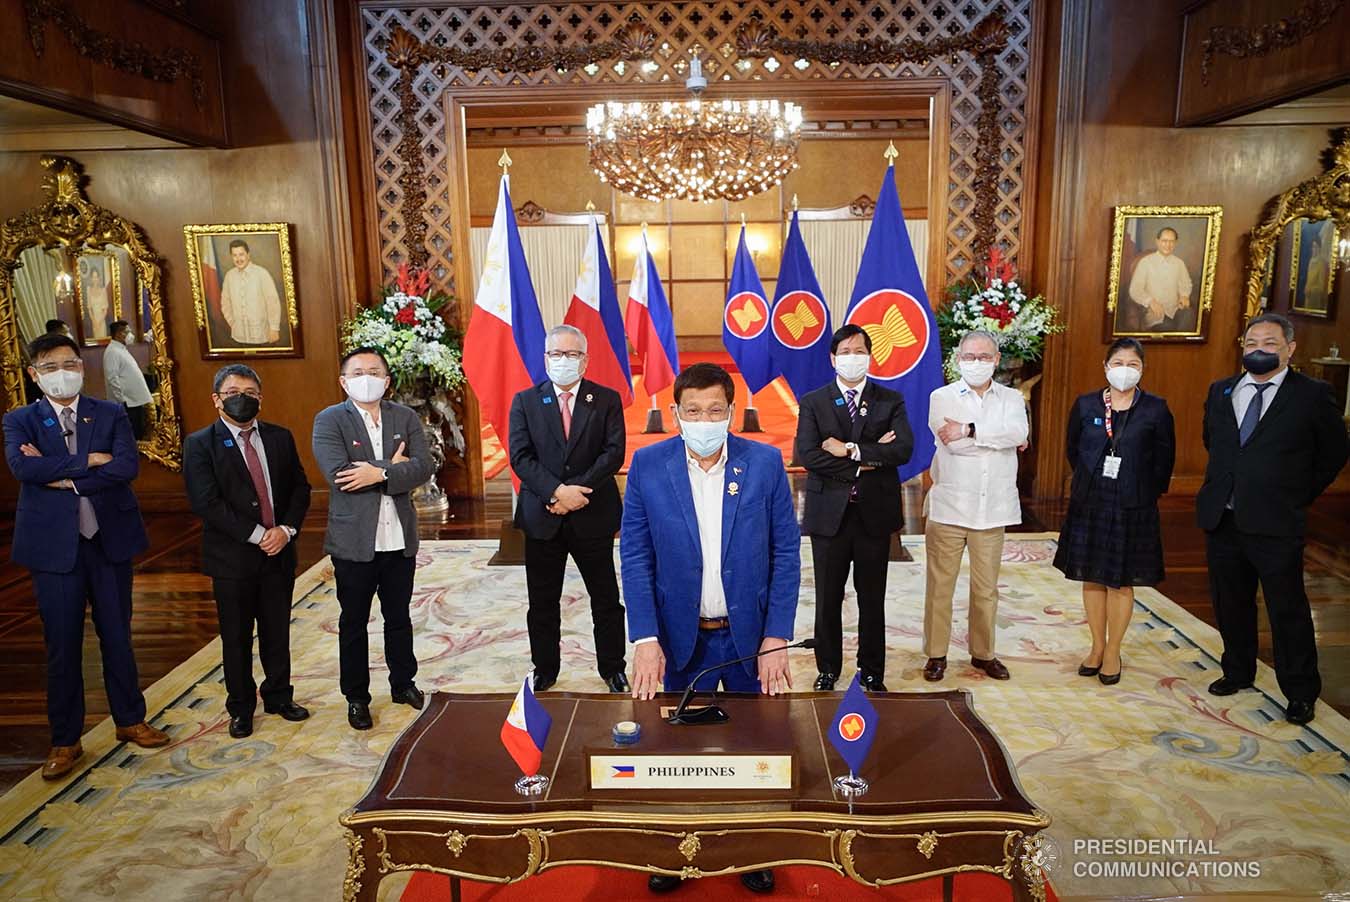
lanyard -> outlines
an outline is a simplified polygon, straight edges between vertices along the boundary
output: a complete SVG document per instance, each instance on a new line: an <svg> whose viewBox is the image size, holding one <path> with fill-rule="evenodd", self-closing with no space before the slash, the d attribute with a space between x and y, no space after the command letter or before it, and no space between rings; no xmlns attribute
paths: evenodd
<svg viewBox="0 0 1350 902"><path fill-rule="evenodd" d="M1116 436L1113 430L1113 410L1111 404L1110 388L1106 388L1103 393L1103 400L1105 409L1104 422L1106 434L1111 446L1111 453L1114 457L1119 443L1120 436ZM1124 410L1131 410L1138 397L1137 389L1135 395L1132 399L1130 407ZM1128 418L1121 428L1120 434L1123 436L1125 429L1128 425Z"/></svg>

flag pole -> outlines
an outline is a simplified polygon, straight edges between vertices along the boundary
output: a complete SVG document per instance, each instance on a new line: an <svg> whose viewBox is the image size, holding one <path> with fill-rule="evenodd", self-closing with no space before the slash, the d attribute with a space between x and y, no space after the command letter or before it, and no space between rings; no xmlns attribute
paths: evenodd
<svg viewBox="0 0 1350 902"><path fill-rule="evenodd" d="M754 393L750 391L747 383L747 389L749 393L748 403L743 413L743 418L740 433L763 433L760 423L758 411L754 403ZM740 215L741 234L743 239L746 227L746 215L743 211Z"/></svg>
<svg viewBox="0 0 1350 902"><path fill-rule="evenodd" d="M664 427L662 414L658 406L655 394L649 392L650 406L643 434L664 434L666 431ZM642 221L641 228L644 254L649 256L650 252L647 243L647 234L648 222ZM644 373L644 391L646 387L645 372Z"/></svg>

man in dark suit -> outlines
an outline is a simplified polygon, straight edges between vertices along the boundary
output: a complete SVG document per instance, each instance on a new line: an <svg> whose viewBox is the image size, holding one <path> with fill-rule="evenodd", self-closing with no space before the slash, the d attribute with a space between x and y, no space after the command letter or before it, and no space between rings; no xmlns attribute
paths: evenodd
<svg viewBox="0 0 1350 902"><path fill-rule="evenodd" d="M41 774L52 781L68 774L82 755L81 737L85 714L82 653L86 605L91 608L100 643L105 687L118 739L149 748L167 745L169 736L145 723L146 707L139 685L131 638L132 558L149 545L131 484L138 472L137 446L123 406L81 395L84 373L78 346L68 336L48 333L29 346L29 375L42 389L43 399L3 415L6 460L20 487L10 559L30 569L46 642L48 713L53 743Z"/></svg>
<svg viewBox="0 0 1350 902"><path fill-rule="evenodd" d="M1256 587L1261 584L1271 628L1276 677L1287 702L1286 719L1295 725L1310 722L1321 687L1314 629L1303 579L1303 557L1306 508L1330 485L1347 461L1346 428L1328 385L1291 370L1288 365L1296 347L1293 325L1283 315L1267 314L1253 318L1245 331L1243 364L1247 374L1212 383L1205 408L1203 441L1210 454L1205 479L1196 500L1198 524L1207 532L1207 554L1212 602L1223 642L1222 675L1207 688L1212 695L1226 696L1253 685L1258 649Z"/></svg>
<svg viewBox="0 0 1350 902"><path fill-rule="evenodd" d="M903 527L898 467L910 459L914 443L902 396L867 379L872 340L863 328L849 323L833 333L830 359L836 370L836 380L801 397L795 455L808 472L802 530L811 537L816 589L817 691L832 691L842 671L842 603L850 565L859 608L859 665L862 687L871 692L885 692L885 592L891 535Z"/></svg>
<svg viewBox="0 0 1350 902"><path fill-rule="evenodd" d="M184 453L186 490L193 510L203 520L202 571L212 577L220 627L230 735L238 739L251 735L258 691L252 672L254 622L257 626L259 653L265 677L260 690L265 712L279 714L288 721L304 721L310 712L294 701L290 675L289 627L297 557L292 544L310 504L310 488L289 429L257 420L262 395L261 382L255 371L241 363L221 367L214 377L212 400L221 418L186 438Z"/></svg>
<svg viewBox="0 0 1350 902"><path fill-rule="evenodd" d="M372 600L378 593L384 625L384 644L392 701L421 710L425 698L414 682L417 671L410 609L419 536L410 493L428 480L434 471L421 419L410 407L382 399L390 383L388 363L378 349L359 347L347 353L340 363L340 382L349 399L325 409L314 418L313 451L330 487L328 520L324 549L332 558L341 613L339 621L340 687L348 702L348 721L354 730L371 730L368 646L368 630Z"/></svg>
<svg viewBox="0 0 1350 902"><path fill-rule="evenodd" d="M624 610L620 599L613 559L614 537L621 522L622 506L615 477L625 457L625 430L620 397L615 391L583 379L587 358L587 339L579 329L563 324L548 332L545 357L550 380L515 394L510 413L509 448L512 468L522 482L514 522L525 534L526 575L529 604L527 617L536 693L554 685L560 669L560 599L568 554L575 560L590 597L598 671L611 693L630 691L625 672Z"/></svg>

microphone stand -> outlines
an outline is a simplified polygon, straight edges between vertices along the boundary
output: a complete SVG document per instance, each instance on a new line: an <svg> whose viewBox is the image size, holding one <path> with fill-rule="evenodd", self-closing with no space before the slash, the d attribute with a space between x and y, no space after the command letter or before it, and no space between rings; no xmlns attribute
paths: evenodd
<svg viewBox="0 0 1350 902"><path fill-rule="evenodd" d="M675 711L667 718L667 722L673 725L704 725L725 723L731 718L720 706L712 705L703 706L692 711L687 710L690 701L696 693L697 681L707 674L725 667L751 660L777 651L796 648L809 649L816 647L816 639L807 638L778 649L763 650L753 654L711 666L697 673L687 687ZM714 687L713 694L717 691Z"/></svg>

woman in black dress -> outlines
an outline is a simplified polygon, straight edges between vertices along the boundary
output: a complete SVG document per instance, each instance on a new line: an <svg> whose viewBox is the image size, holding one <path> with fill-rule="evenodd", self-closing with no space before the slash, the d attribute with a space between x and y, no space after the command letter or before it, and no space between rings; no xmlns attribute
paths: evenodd
<svg viewBox="0 0 1350 902"><path fill-rule="evenodd" d="M1109 347L1105 362L1108 387L1077 397L1068 420L1067 457L1074 470L1070 501L1053 564L1071 580L1083 582L1082 593L1093 645L1078 671L1080 676L1097 676L1104 685L1119 683L1121 670L1120 646L1131 619L1135 586L1152 586L1162 581L1164 574L1157 498L1168 489L1175 458L1174 420L1164 399L1136 387L1144 370L1144 349L1134 338L1120 338Z"/></svg>

